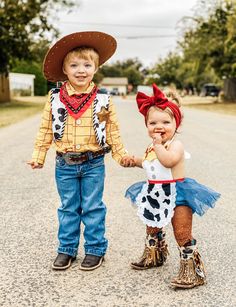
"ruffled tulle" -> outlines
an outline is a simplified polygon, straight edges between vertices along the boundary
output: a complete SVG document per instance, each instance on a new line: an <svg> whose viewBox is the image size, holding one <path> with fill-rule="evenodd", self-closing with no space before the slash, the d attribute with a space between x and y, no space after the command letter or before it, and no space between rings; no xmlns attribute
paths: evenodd
<svg viewBox="0 0 236 307"><path fill-rule="evenodd" d="M132 204L136 206L136 199L138 195L141 191L143 187L144 184L146 184L146 181L141 181L143 182L137 182L132 185L126 190L125 197L130 200Z"/></svg>
<svg viewBox="0 0 236 307"><path fill-rule="evenodd" d="M208 187L199 183L195 180L191 178L184 178L186 179L182 182L176 182L177 195L176 200L176 206L181 205L186 205L192 208L193 213L195 213L201 216L210 208L214 208L216 202L219 198L221 194Z"/></svg>
<svg viewBox="0 0 236 307"><path fill-rule="evenodd" d="M201 216L210 208L214 208L216 201L220 198L220 193L217 192L206 186L199 183L195 180L190 178L185 178L184 181L176 181L176 189L177 193L176 200L176 206L184 205L188 206L192 209L193 213L195 213ZM135 183L128 188L125 194L126 198L130 199L133 204L138 205L136 202L138 196L142 189L144 184L147 182L145 181Z"/></svg>

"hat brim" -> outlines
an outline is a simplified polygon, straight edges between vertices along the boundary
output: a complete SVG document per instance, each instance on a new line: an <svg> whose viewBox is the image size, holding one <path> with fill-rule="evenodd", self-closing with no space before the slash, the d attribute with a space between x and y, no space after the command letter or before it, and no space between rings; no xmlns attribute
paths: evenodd
<svg viewBox="0 0 236 307"><path fill-rule="evenodd" d="M68 52L69 52L76 48L84 46L92 48L96 50L99 55L99 65L100 65L107 61L114 53L116 49L117 45L115 38L105 33L96 31L88 31L84 32L79 32L73 33L62 38L53 45L49 50L46 55L44 59L43 68L43 72L46 79L53 82L63 81L67 80L67 76L63 72L62 68L64 59Z"/></svg>

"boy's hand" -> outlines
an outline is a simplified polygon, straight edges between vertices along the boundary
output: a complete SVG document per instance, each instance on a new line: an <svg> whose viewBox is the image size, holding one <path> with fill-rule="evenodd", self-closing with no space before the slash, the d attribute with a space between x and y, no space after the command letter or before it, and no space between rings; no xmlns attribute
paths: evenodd
<svg viewBox="0 0 236 307"><path fill-rule="evenodd" d="M128 156L124 156L126 157L123 157L121 161L121 165L124 167L135 167L136 165L135 160L134 162L134 157Z"/></svg>
<svg viewBox="0 0 236 307"><path fill-rule="evenodd" d="M27 164L31 166L32 169L40 169L44 166L41 164L36 162L30 161L28 161Z"/></svg>

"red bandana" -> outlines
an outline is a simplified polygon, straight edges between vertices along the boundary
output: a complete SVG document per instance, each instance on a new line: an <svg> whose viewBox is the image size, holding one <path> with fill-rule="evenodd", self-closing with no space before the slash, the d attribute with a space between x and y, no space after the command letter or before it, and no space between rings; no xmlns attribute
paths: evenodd
<svg viewBox="0 0 236 307"><path fill-rule="evenodd" d="M65 106L68 112L73 118L78 119L89 107L92 103L97 93L98 87L95 85L89 94L85 93L77 95L77 94L70 96L69 95L66 88L66 82L61 86L60 91L60 99L61 101Z"/></svg>
<svg viewBox="0 0 236 307"><path fill-rule="evenodd" d="M153 84L153 90L154 96L148 96L142 92L138 92L136 97L137 105L138 103L139 112L143 114L146 118L146 115L148 111L151 106L155 106L163 110L167 108L171 109L172 112L176 122L176 129L178 128L181 122L182 118L182 116L179 107L175 104L167 99L163 93L157 86L156 84Z"/></svg>

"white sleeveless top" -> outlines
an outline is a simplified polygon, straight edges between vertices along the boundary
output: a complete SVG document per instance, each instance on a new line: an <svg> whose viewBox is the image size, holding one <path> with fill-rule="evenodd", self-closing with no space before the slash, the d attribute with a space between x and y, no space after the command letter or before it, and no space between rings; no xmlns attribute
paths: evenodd
<svg viewBox="0 0 236 307"><path fill-rule="evenodd" d="M171 168L167 168L161 164L159 160L158 160L152 144L148 147L148 148L144 159L142 163L142 165L146 172L148 181L149 180L155 180L160 181L173 180L172 171L171 173ZM191 156L188 152L184 151L184 158L189 160ZM169 146L171 142L172 142L174 138L173 139L169 141L167 146Z"/></svg>
<svg viewBox="0 0 236 307"><path fill-rule="evenodd" d="M145 159L142 164L142 165L146 172L148 181L149 180L172 180L173 178L171 170L171 168L167 168L162 165L159 161L160 160L156 159L151 161L149 161Z"/></svg>

